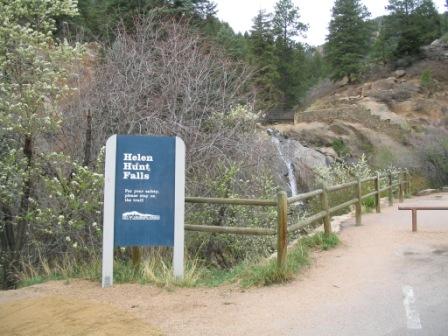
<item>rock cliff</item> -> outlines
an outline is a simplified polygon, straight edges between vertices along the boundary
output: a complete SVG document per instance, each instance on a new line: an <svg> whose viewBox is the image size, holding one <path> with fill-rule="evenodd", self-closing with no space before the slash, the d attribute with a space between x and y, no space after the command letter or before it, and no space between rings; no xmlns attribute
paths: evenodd
<svg viewBox="0 0 448 336"><path fill-rule="evenodd" d="M422 165L421 153L434 137L448 139L448 43L438 40L425 48L425 56L408 68L388 71L382 69L365 82L357 84L349 84L344 81L334 84L331 91L311 101L306 108L298 109L295 113L294 124L280 124L268 126L279 131L279 136L283 138L282 147L287 151L300 187L305 190L310 183L313 168L318 165L327 164L333 160L346 159L358 159L364 152L372 165L381 168L392 165L414 169L420 169Z"/></svg>

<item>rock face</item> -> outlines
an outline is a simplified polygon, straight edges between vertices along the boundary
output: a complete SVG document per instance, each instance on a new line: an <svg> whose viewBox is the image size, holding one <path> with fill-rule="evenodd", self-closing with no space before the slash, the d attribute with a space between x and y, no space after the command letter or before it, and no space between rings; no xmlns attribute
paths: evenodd
<svg viewBox="0 0 448 336"><path fill-rule="evenodd" d="M390 164L418 168L417 152L421 150L418 145L436 129L448 135L448 56L448 43L439 40L424 49L427 57L409 67L387 73L381 78L361 84L335 83L333 91L326 95L315 100L307 108L297 111L295 115L295 125L281 128L282 133L291 140L296 140L320 153L324 153L327 158L337 159L342 157L355 159L363 153L367 155L371 163L379 167L384 167Z"/></svg>
<svg viewBox="0 0 448 336"><path fill-rule="evenodd" d="M448 55L448 42L436 41L425 49L427 57L409 67L389 72L383 69L377 73L385 74L381 78L358 84L350 84L346 78L332 86L327 82L321 89L315 88L311 97L318 97L307 108L296 111L293 125L279 124L272 126L271 137L275 133L283 160L278 169L285 188L291 180L291 171L301 192L312 186L315 168L341 159L348 160L355 160L365 153L370 163L379 168L384 168L390 165L405 167L418 170L425 166L422 162L422 144L431 143L434 132L448 139ZM317 94L320 92L329 92L324 96Z"/></svg>
<svg viewBox="0 0 448 336"><path fill-rule="evenodd" d="M448 60L448 42L441 39L437 39L428 46L425 47L424 50L426 57L431 59L440 60Z"/></svg>
<svg viewBox="0 0 448 336"><path fill-rule="evenodd" d="M318 167L325 166L334 161L333 157L315 149L304 146L300 141L296 139L288 138L278 130L274 129L267 129L268 133L271 137L271 141L278 150L278 161L284 163L280 165L280 177L284 184L287 184L291 194L307 190L311 187L314 181L314 169ZM293 173L293 177L289 175ZM291 185L295 183L295 186Z"/></svg>
<svg viewBox="0 0 448 336"><path fill-rule="evenodd" d="M360 100L359 104L367 109L372 116L377 116L384 121L388 121L392 124L396 124L400 126L405 129L409 127L407 122L405 118L391 111L389 107L384 103L379 102L371 98L367 97Z"/></svg>

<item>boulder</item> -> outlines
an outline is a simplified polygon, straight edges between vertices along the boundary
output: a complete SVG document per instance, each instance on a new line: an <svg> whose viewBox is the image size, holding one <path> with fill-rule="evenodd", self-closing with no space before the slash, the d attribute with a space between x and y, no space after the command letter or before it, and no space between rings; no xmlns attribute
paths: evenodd
<svg viewBox="0 0 448 336"><path fill-rule="evenodd" d="M349 83L349 79L346 75L345 77L341 79L341 80L336 83L337 86L340 87L347 85Z"/></svg>
<svg viewBox="0 0 448 336"><path fill-rule="evenodd" d="M374 90L390 90L394 87L395 83L395 78L393 77L389 77L391 78L383 79L379 80L372 83L371 89Z"/></svg>
<svg viewBox="0 0 448 336"><path fill-rule="evenodd" d="M396 70L394 73L395 77L398 78L404 77L406 75L406 71L404 70Z"/></svg>

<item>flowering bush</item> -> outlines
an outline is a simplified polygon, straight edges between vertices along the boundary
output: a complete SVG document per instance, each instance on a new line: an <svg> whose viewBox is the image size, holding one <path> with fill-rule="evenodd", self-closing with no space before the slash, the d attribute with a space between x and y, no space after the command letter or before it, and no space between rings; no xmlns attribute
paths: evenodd
<svg viewBox="0 0 448 336"><path fill-rule="evenodd" d="M379 170L375 170L369 166L365 155L363 154L359 160L351 163L345 162L336 162L332 165L328 166L318 167L315 171L317 178L317 187L321 187L322 185L331 186L356 181L357 178L363 179L376 176L378 172L381 176L388 176L390 173L395 174L400 171L398 168L391 166L385 169ZM340 204L356 197L355 188L353 187L330 193L329 197L331 205L335 205ZM374 191L374 187L373 183L363 183L362 192L364 194ZM363 200L363 203L366 208L371 208L375 205L373 196ZM381 181L380 188L385 187L389 180L384 177Z"/></svg>
<svg viewBox="0 0 448 336"><path fill-rule="evenodd" d="M52 153L47 157L53 168L51 174L43 175L41 188L36 200L33 199L31 210L31 220L29 241L27 255L33 258L40 254L49 259L57 259L65 254L73 258L88 260L100 253L101 244L102 210L103 174L78 164L62 154ZM100 157L97 166L102 168L102 157Z"/></svg>

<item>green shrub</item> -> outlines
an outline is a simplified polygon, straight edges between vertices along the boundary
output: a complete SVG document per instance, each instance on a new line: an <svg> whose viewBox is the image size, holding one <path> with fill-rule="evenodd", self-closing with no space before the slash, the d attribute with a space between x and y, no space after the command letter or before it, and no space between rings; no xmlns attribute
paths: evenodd
<svg viewBox="0 0 448 336"><path fill-rule="evenodd" d="M431 70L426 70L424 71L423 71L420 77L420 82L422 87L426 92L429 98L430 97L431 97L438 87L437 82L433 77Z"/></svg>
<svg viewBox="0 0 448 336"><path fill-rule="evenodd" d="M332 143L332 147L339 157L344 157L349 153L349 149L348 148L344 142L343 139L334 139Z"/></svg>
<svg viewBox="0 0 448 336"><path fill-rule="evenodd" d="M274 251L274 238L267 236L246 236L226 234L215 234L195 232L188 232L186 238L186 245L190 254L196 256L208 265L223 268L230 268L247 259L252 259L266 256ZM238 226L262 228L275 228L277 215L276 207L263 207L228 205L211 205L207 204L195 205L188 205L186 223L197 224L234 227ZM262 174L249 178L243 175L242 169L237 164L232 164L226 167L222 167L222 173L215 179L205 179L203 183L208 186L211 197L236 198L249 198L276 199L276 187L268 174Z"/></svg>
<svg viewBox="0 0 448 336"><path fill-rule="evenodd" d="M362 205L367 211L371 211L371 210L376 208L376 201L374 196L371 196L362 200Z"/></svg>

